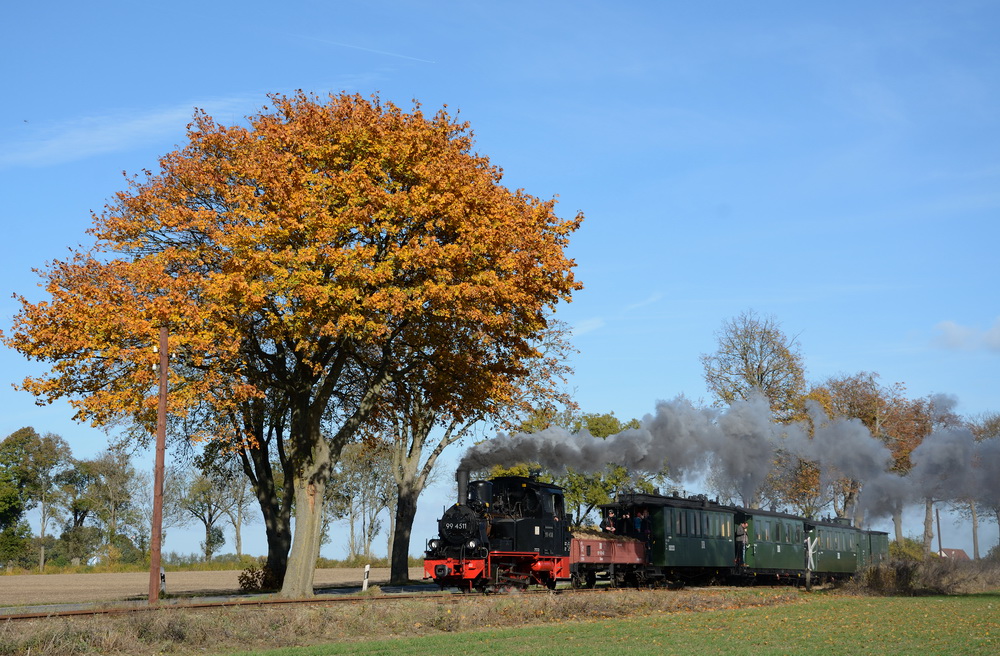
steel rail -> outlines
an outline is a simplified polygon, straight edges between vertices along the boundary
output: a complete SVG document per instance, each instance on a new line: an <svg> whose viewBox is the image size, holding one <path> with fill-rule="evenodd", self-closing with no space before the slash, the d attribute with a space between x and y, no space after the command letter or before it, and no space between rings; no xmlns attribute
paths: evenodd
<svg viewBox="0 0 1000 656"><path fill-rule="evenodd" d="M390 601L411 600L447 600L451 604L462 603L458 600L480 598L488 596L504 596L505 592L489 594L458 592L447 593L387 594L361 597L349 595L315 597L296 599L265 598L194 602L188 603L162 603L155 605L113 606L68 610L39 611L24 613L6 613L0 608L0 622L13 621L108 615L123 615L156 611L187 610L207 610L227 608L280 606L349 604ZM600 593L624 589L622 588L601 587L592 589L580 589L568 588L551 591L546 589L518 591L518 594L557 594Z"/></svg>

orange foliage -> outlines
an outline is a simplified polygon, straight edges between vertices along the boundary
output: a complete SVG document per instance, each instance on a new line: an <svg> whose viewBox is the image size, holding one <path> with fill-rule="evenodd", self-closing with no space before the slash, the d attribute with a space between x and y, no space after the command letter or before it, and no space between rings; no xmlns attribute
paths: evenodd
<svg viewBox="0 0 1000 656"><path fill-rule="evenodd" d="M554 215L554 204L501 186L501 171L472 151L471 131L442 110L430 117L356 95L331 96L326 103L300 92L292 97L272 96L272 107L250 118L247 126L223 126L199 112L189 127L189 145L160 159L161 172L134 178L94 222L95 247L40 271L50 300L34 303L24 298L7 344L32 358L53 364L48 374L24 380L23 387L44 401L69 396L80 418L103 424L128 416L152 427L156 401L153 345L158 325L167 322L171 332L171 413L209 405L221 416L271 386L287 391L313 419L340 385L390 377L421 361L450 374L435 399L459 416L510 390L509 381L528 373L527 361L540 356L531 343L546 329L546 314L579 287L563 250L582 217L563 221Z"/></svg>

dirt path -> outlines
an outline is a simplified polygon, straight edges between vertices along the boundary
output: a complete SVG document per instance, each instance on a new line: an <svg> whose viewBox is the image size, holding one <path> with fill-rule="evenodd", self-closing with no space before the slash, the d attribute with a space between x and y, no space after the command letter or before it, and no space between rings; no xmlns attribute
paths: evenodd
<svg viewBox="0 0 1000 656"><path fill-rule="evenodd" d="M9 575L0 575L0 606L115 601L147 596L149 589L149 573L96 574ZM167 572L166 577L166 589L169 594L192 593L229 593L239 591L238 577L240 570L203 572ZM364 576L363 569L318 569L315 576L315 587L356 584L360 585ZM368 584L377 585L387 583L389 576L389 568L372 568ZM410 568L411 580L418 580L424 575L421 568Z"/></svg>

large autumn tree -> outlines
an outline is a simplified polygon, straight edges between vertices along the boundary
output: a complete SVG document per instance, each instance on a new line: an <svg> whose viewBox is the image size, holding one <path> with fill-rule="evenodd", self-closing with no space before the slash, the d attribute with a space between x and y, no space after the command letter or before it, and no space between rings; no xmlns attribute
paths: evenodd
<svg viewBox="0 0 1000 656"><path fill-rule="evenodd" d="M49 298L38 303L25 299L6 344L53 366L47 374L25 380L22 386L44 400L70 397L79 418L105 424L126 417L152 426L155 410L152 345L158 326L168 324L171 331L170 409L177 416L194 407L211 408L217 426L231 426L233 431L211 431L235 442L257 440L245 430L246 409L267 402L268 422L285 428L286 488L294 497L294 530L282 595L309 596L320 542L325 485L342 448L373 415L387 385L421 366L462 373L467 404L481 403L494 378L524 376L549 312L578 287L563 249L582 217L564 220L554 215L555 204L502 186L502 171L474 151L470 127L441 110L428 117L418 105L408 112L380 99L343 94L322 99L302 93L288 97L277 95L244 125L224 126L199 111L188 129L188 145L161 158L159 172L137 176L95 220L93 248L41 270Z"/></svg>

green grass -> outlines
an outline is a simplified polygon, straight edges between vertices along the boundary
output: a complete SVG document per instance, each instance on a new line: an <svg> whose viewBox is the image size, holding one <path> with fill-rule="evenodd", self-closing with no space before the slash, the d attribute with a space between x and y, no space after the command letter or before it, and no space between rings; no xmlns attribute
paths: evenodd
<svg viewBox="0 0 1000 656"><path fill-rule="evenodd" d="M1000 653L1000 593L961 596L909 597L866 597L806 595L803 602L773 607L747 608L709 612L660 613L651 616L595 621L568 621L548 625L459 633L448 633L370 642L351 642L309 647L252 652L255 656L320 656L345 654L431 656L490 654L565 656L584 654L592 656L664 654L724 654L732 656L870 654L994 655Z"/></svg>

